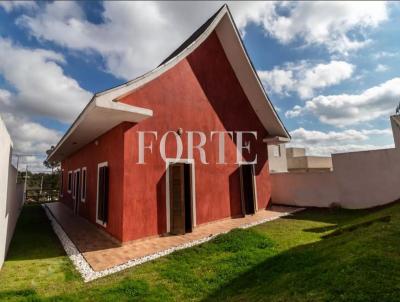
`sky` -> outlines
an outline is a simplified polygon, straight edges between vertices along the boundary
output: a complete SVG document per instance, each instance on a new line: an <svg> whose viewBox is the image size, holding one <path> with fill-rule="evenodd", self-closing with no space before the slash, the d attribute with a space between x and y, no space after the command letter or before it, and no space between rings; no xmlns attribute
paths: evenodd
<svg viewBox="0 0 400 302"><path fill-rule="evenodd" d="M389 119L400 100L400 2L304 2L227 2L242 36L246 49L271 100L292 137L290 145L306 147L309 155L328 155L332 153L394 147ZM125 82L153 69L219 8L224 2L82 2L65 1L61 2L0 2L0 113L14 141L14 153L28 155L21 160L20 169L27 165L32 170L41 170L46 150L58 141L95 93Z"/></svg>

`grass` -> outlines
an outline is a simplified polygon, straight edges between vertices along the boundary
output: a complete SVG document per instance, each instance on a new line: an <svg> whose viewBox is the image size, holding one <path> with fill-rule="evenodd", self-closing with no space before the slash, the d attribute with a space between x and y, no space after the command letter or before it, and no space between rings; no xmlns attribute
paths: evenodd
<svg viewBox="0 0 400 302"><path fill-rule="evenodd" d="M386 207L372 210L355 211L338 209L330 210L310 209L300 213L246 230L236 230L196 247L176 252L164 258L85 284L74 269L53 232L42 209L38 206L26 206L21 214L6 263L0 273L0 301L185 301L189 300L216 301L390 301L400 301L400 203Z"/></svg>

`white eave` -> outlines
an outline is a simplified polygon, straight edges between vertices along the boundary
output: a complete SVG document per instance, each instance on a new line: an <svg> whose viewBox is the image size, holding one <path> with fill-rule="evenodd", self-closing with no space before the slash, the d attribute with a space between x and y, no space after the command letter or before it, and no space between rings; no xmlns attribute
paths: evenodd
<svg viewBox="0 0 400 302"><path fill-rule="evenodd" d="M130 122L137 123L153 115L152 110L120 103L99 99L95 96L64 136L53 150L48 156L47 160L50 162L57 162L72 154L101 135L123 122Z"/></svg>
<svg viewBox="0 0 400 302"><path fill-rule="evenodd" d="M246 95L259 119L271 137L279 137L286 142L290 140L290 135L279 118L263 87L259 78L249 58L227 5L224 5L216 15L205 30L191 43L185 49L163 64L149 72L133 80L121 85L96 94L88 105L54 149L48 156L48 161L58 161L68 156L121 122L127 121L136 123L152 115L152 110L128 105L117 102L123 97L156 78L168 70L172 68L196 49L208 38L211 33L215 30L227 57Z"/></svg>
<svg viewBox="0 0 400 302"><path fill-rule="evenodd" d="M263 142L268 144L269 145L276 145L288 143L290 140L291 139L287 137L277 136L269 136L265 138L264 137Z"/></svg>

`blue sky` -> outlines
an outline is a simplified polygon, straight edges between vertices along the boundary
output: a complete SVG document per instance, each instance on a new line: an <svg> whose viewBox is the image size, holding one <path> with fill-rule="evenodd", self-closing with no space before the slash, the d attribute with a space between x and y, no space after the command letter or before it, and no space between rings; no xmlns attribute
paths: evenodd
<svg viewBox="0 0 400 302"><path fill-rule="evenodd" d="M292 145L307 147L309 154L325 155L329 153L390 147L393 143L389 119L400 99L400 4L395 2L388 3L300 2L283 3L265 2L234 2L229 4L236 23L241 31L246 47L273 104L278 108L280 117L293 136ZM39 168L45 150L56 143L95 92L120 84L153 68L223 4L220 2L135 2L69 2L0 2L0 111L13 139L16 152L35 155L25 159L29 166Z"/></svg>

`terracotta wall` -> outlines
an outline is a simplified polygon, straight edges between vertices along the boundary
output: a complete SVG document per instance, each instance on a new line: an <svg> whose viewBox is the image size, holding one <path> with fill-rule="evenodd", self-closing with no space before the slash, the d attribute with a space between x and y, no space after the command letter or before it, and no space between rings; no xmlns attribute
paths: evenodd
<svg viewBox="0 0 400 302"><path fill-rule="evenodd" d="M67 193L68 171L73 171L79 168L87 167L87 193L86 202L79 202L79 215L86 218L102 229L103 227L96 223L97 172L97 167L99 163L107 161L109 168L109 177L110 181L109 188L109 218L105 230L118 239L122 241L122 211L123 181L124 169L123 165L124 135L124 131L132 125L126 123L119 125L97 139L98 143L97 146L93 141L62 162L63 176L63 194L62 201L70 207L73 207L72 193Z"/></svg>
<svg viewBox="0 0 400 302"><path fill-rule="evenodd" d="M161 137L156 141L150 136L146 136L145 146L153 142L153 153L146 151L145 155L146 165L138 165L138 131L157 131L160 136L167 131L176 131L179 127L186 131L202 131L208 134L212 131L258 131L258 140L251 139L252 153L247 155L248 160L258 153L258 163L256 167L257 195L259 209L267 207L270 197L270 184L267 157L267 145L261 141L267 134L241 88L217 38L214 32L198 49L163 75L123 98L121 102L152 109L154 116L134 126L125 132L124 160L125 164L124 177L123 241L127 241L146 236L166 233L166 174L166 165L160 156L158 148ZM199 162L199 153L194 151L197 212L197 224L203 223L241 214L239 167L234 163L236 159L236 145L232 139L226 138L226 165L217 165L218 141L210 141L209 137L205 148L209 165L204 165ZM167 141L167 157L175 157L176 145L172 136ZM187 158L187 142L185 132L182 136L184 147L183 158ZM196 138L194 144L199 143Z"/></svg>

